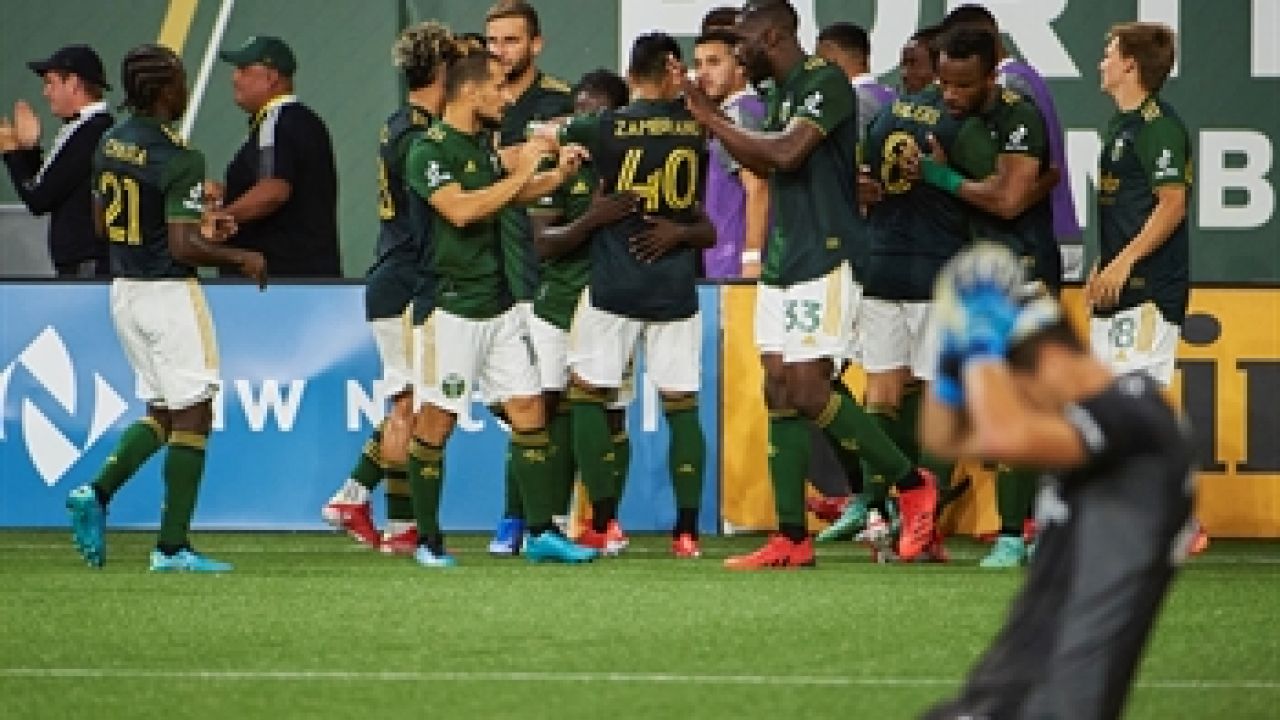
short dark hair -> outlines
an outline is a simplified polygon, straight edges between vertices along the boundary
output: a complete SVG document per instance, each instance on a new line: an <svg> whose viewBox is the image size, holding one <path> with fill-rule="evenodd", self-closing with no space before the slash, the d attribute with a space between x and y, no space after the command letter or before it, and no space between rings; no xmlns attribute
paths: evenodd
<svg viewBox="0 0 1280 720"><path fill-rule="evenodd" d="M711 30L732 28L736 23L741 12L738 7L728 6L721 6L708 11L703 18L701 23L700 32L704 34Z"/></svg>
<svg viewBox="0 0 1280 720"><path fill-rule="evenodd" d="M457 58L447 66L445 78L445 96L447 101L457 98L459 92L465 85L487 80L490 76L490 63L498 58L486 50L473 50Z"/></svg>
<svg viewBox="0 0 1280 720"><path fill-rule="evenodd" d="M145 44L132 48L124 57L121 64L122 87L125 94L124 106L142 114L152 114L163 91L178 79L183 71L182 61L171 48L157 44Z"/></svg>
<svg viewBox="0 0 1280 720"><path fill-rule="evenodd" d="M795 9L788 0L748 0L741 10L741 17L752 19L760 18L770 26L777 27L788 32L793 35L798 32L799 18Z"/></svg>
<svg viewBox="0 0 1280 720"><path fill-rule="evenodd" d="M1158 92L1168 78L1176 59L1176 39L1172 29L1162 23L1138 22L1126 22L1114 25L1108 32L1108 43L1113 39L1118 40L1118 48L1121 56L1134 60L1138 66L1140 79L1143 89L1150 93Z"/></svg>
<svg viewBox="0 0 1280 720"><path fill-rule="evenodd" d="M939 54L939 40L942 33L941 26L936 25L918 29L908 40L917 42L925 46L928 52L932 65L936 68L938 64Z"/></svg>
<svg viewBox="0 0 1280 720"><path fill-rule="evenodd" d="M738 36L729 30L721 29L712 29L705 31L695 39L694 46L697 47L705 44L720 43L727 45L731 49L737 45L738 41Z"/></svg>
<svg viewBox="0 0 1280 720"><path fill-rule="evenodd" d="M525 20L531 38L540 36L540 22L537 12L529 3L522 0L501 0L490 8L485 18L486 23L499 19L517 17Z"/></svg>
<svg viewBox="0 0 1280 720"><path fill-rule="evenodd" d="M997 45L996 36L989 31L972 27L961 26L946 32L939 42L940 51L952 59L967 59L976 56L984 73L994 72L997 61Z"/></svg>
<svg viewBox="0 0 1280 720"><path fill-rule="evenodd" d="M1018 341L1009 349L1007 357L1009 366L1015 370L1028 371L1034 370L1038 362L1040 348L1050 344L1060 345L1073 352L1082 353L1087 352L1080 336L1066 319L1062 318Z"/></svg>
<svg viewBox="0 0 1280 720"><path fill-rule="evenodd" d="M866 30L857 24L846 22L836 22L822 29L818 36L818 43L828 42L846 52L858 54L865 58L870 56L870 39Z"/></svg>
<svg viewBox="0 0 1280 720"><path fill-rule="evenodd" d="M680 47L673 37L663 32L658 31L638 36L633 44L628 65L628 74L633 77L650 80L660 78L667 73L667 57L672 56L678 60L682 58Z"/></svg>
<svg viewBox="0 0 1280 720"><path fill-rule="evenodd" d="M626 105L629 101L629 90L625 80L613 71L602 68L585 73L574 88L574 94L585 92L602 96L606 98L610 107L617 108Z"/></svg>
<svg viewBox="0 0 1280 720"><path fill-rule="evenodd" d="M966 3L955 8L941 21L941 26L944 31L963 25L983 24L998 28L996 17L989 9L982 5L974 3Z"/></svg>

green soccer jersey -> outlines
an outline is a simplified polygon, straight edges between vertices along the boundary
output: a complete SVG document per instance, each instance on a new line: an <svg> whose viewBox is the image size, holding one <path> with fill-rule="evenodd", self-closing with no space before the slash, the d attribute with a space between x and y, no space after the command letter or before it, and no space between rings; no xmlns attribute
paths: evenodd
<svg viewBox="0 0 1280 720"><path fill-rule="evenodd" d="M102 139L94 156L92 187L102 213L108 240L112 274L117 277L141 279L183 278L195 276L195 269L174 259L168 250L168 222L198 222L201 216L205 162L202 154L191 148L170 128L155 118L134 114L125 122L110 129Z"/></svg>
<svg viewBox="0 0 1280 720"><path fill-rule="evenodd" d="M571 115L573 111L571 88L558 78L539 72L534 81L504 112L499 141L501 148L525 142L528 124ZM531 301L538 290L539 263L532 242L532 227L528 216L529 208L513 205L503 210L499 217L507 282L515 299L519 301ZM537 212L540 205L535 205L532 211Z"/></svg>
<svg viewBox="0 0 1280 720"><path fill-rule="evenodd" d="M622 108L576 119L564 130L564 140L587 146L606 191L631 192L642 200L644 214L687 223L696 220L702 192L702 165L706 147L702 130L681 101L637 100ZM641 262L632 255L630 241L646 227L640 214L634 214L617 223L597 230L590 241L590 273L591 301L596 308L638 320L667 321L692 317L698 310L696 291L697 253L693 248L682 245L650 263Z"/></svg>
<svg viewBox="0 0 1280 720"><path fill-rule="evenodd" d="M773 172L770 177L771 225L761 282L774 286L787 286L821 277L846 260L856 264L865 256L866 230L857 218L855 187L858 137L855 94L846 76L837 68L814 56L800 61L770 95L765 131L780 132L796 119L815 124L825 137L796 170Z"/></svg>
<svg viewBox="0 0 1280 720"><path fill-rule="evenodd" d="M1002 89L989 107L971 119L973 123L962 126L957 144L963 150L949 162L969 178L980 180L995 173L999 154L1026 155L1039 161L1041 174L1049 171L1051 162L1046 126L1042 115L1033 103L1015 91ZM979 211L971 212L971 235L972 239L1003 244L1022 259L1028 277L1042 282L1055 291L1061 284L1061 257L1053 230L1050 199L1046 197L1015 218L1007 220ZM978 139L981 128L989 135L986 140Z"/></svg>
<svg viewBox="0 0 1280 720"><path fill-rule="evenodd" d="M590 243L583 243L566 254L542 261L539 287L533 306L536 315L556 327L567 331L583 289L588 285L590 274ZM544 208L556 215L558 224L567 224L582 216L589 207L598 178L591 165L585 165L553 194Z"/></svg>
<svg viewBox="0 0 1280 720"><path fill-rule="evenodd" d="M1117 113L1109 122L1102 146L1098 202L1100 226L1100 267L1105 267L1140 231L1155 209L1157 188L1168 185L1190 186L1192 178L1190 137L1185 126L1169 104L1154 96L1148 98L1134 111ZM1167 240L1146 257L1135 264L1121 293L1118 305L1096 314L1105 315L1153 301L1168 322L1180 325L1185 316L1189 293L1189 241L1188 224L1185 217Z"/></svg>
<svg viewBox="0 0 1280 720"><path fill-rule="evenodd" d="M391 115L380 130L378 161L378 210L380 222L374 262L366 276L365 302L367 320L396 317L403 313L422 281L426 224L414 222L410 193L405 181L405 167L409 150L414 140L425 132L432 122L431 116L423 109L407 104Z"/></svg>
<svg viewBox="0 0 1280 720"><path fill-rule="evenodd" d="M868 216L869 250L867 265L861 277L866 295L890 300L927 301L932 295L934 281L943 264L960 250L967 240L967 213L962 201L940 190L909 178L904 165L905 160L928 148L927 135L934 134L950 155L961 124L946 112L938 87L932 86L916 94L903 96L881 110L868 127L862 157L872 176L884 188L883 200L872 205Z"/></svg>
<svg viewBox="0 0 1280 720"><path fill-rule="evenodd" d="M500 244L499 220L494 216L475 221L463 227L455 227L438 212L431 212L428 231L431 238L428 264L435 282L435 307L466 318L477 320L491 319L506 311L512 302L504 275ZM406 175L410 190L428 200L443 187L457 183L465 191L475 191L494 185L505 174L487 133L465 134L443 121L437 121L419 138L414 141L409 153Z"/></svg>

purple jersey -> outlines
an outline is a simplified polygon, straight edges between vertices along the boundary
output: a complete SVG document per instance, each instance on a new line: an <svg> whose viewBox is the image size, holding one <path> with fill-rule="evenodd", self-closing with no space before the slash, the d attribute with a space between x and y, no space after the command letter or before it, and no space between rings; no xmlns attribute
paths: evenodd
<svg viewBox="0 0 1280 720"><path fill-rule="evenodd" d="M708 142L709 161L707 166L705 210L716 230L717 240L715 245L702 251L705 276L711 280L741 277L742 254L745 244L746 220L746 198L744 188L739 176L740 166L724 149L718 140ZM765 118L765 105L759 97L750 93L740 93L726 101L724 111L740 126L753 129L762 128Z"/></svg>
<svg viewBox="0 0 1280 720"><path fill-rule="evenodd" d="M1041 112L1045 122L1049 145L1051 162L1061 170L1061 178L1050 195L1054 233L1059 242L1065 239L1079 239L1083 232L1078 222L1072 195L1063 132L1049 88L1037 71L1026 63L1013 59L1007 59L998 66L1001 85L1029 97Z"/></svg>

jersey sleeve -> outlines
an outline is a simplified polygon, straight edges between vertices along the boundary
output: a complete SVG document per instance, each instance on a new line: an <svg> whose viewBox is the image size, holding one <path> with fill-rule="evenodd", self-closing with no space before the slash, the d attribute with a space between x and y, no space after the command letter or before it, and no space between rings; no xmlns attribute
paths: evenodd
<svg viewBox="0 0 1280 720"><path fill-rule="evenodd" d="M1190 162L1187 156L1188 138L1185 128L1173 118L1161 116L1145 124L1136 139L1135 148L1137 156L1153 188L1169 184L1189 185L1191 181L1190 174Z"/></svg>
<svg viewBox="0 0 1280 720"><path fill-rule="evenodd" d="M995 126L998 154L1007 154L1024 155L1038 159L1047 156L1047 134L1043 117L1030 101L1013 102Z"/></svg>
<svg viewBox="0 0 1280 720"><path fill-rule="evenodd" d="M442 143L432 137L432 133L428 131L426 135L415 140L410 148L406 164L406 182L410 189L427 200L441 188L458 182L454 169L450 165L448 154Z"/></svg>
<svg viewBox="0 0 1280 720"><path fill-rule="evenodd" d="M567 144L579 144L593 151L600 138L601 115L597 114L575 115L560 131L560 142Z"/></svg>
<svg viewBox="0 0 1280 720"><path fill-rule="evenodd" d="M556 194L560 212L565 220L572 221L582 216L590 206L595 188L596 181L594 175L590 170L583 168L578 171Z"/></svg>
<svg viewBox="0 0 1280 720"><path fill-rule="evenodd" d="M1065 418L1079 435L1087 457L1087 464L1104 465L1137 452L1150 452L1157 442L1161 431L1174 422L1172 412L1160 394L1160 389L1151 378L1137 373L1117 377L1111 386L1102 392L1065 408Z"/></svg>
<svg viewBox="0 0 1280 720"><path fill-rule="evenodd" d="M296 183L302 157L313 151L310 128L304 122L305 117L300 110L286 106L276 107L258 126L257 138L260 157L259 166L259 179L274 178Z"/></svg>
<svg viewBox="0 0 1280 720"><path fill-rule="evenodd" d="M853 90L843 73L832 66L823 64L807 74L795 94L797 105L793 111L792 118L802 118L818 126L824 135L828 134L843 122L850 119L856 119L856 101ZM816 59L811 59L806 62L813 63Z"/></svg>
<svg viewBox="0 0 1280 720"><path fill-rule="evenodd" d="M949 147L943 139L944 149L948 154L949 164L967 178L977 180L988 177L995 172L996 146L985 127L977 118L971 117L960 121L951 134L951 141Z"/></svg>
<svg viewBox="0 0 1280 720"><path fill-rule="evenodd" d="M168 221L191 221L200 219L203 207L203 186L205 174L205 159L201 153L192 149L185 149L175 155L164 168L162 179L164 197L165 215Z"/></svg>

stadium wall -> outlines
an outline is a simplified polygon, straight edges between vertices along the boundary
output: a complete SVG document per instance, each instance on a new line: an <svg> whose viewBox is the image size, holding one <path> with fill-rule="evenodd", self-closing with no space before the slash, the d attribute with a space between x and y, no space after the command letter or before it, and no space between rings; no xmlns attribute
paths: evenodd
<svg viewBox="0 0 1280 720"><path fill-rule="evenodd" d="M1112 112L1109 99L1098 91L1097 66L1106 29L1114 22L1138 18L1168 22L1179 30L1181 49L1178 66L1164 93L1186 121L1195 142L1196 185L1192 204L1193 278L1210 282L1280 282L1280 228L1276 220L1274 148L1280 124L1280 0L990 0L986 3L1000 16L1010 47L1046 74L1067 132L1072 184L1088 243L1096 238L1091 197L1101 129ZM376 229L376 179L374 153L379 123L398 103L399 85L389 65L389 47L399 27L408 22L437 17L459 31L481 31L488 0L332 0L304 3L293 0L139 0L106 2L59 0L56 13L37 0L6 1L0 74L0 115L14 98L25 97L44 113L39 82L23 64L69 42L89 42L101 52L114 80L122 54L134 44L161 40L180 49L194 83L224 10L227 20L219 47L236 45L252 34L279 34L292 44L299 58L298 92L325 118L334 137L340 178L340 216L345 274L358 278L370 262ZM681 37L687 47L703 11L727 0L533 0L541 14L547 43L541 66L570 81L596 66L617 68L631 37L658 27ZM956 0L795 0L809 37L822 25L838 20L856 21L872 30L873 70L893 83L898 48L914 29L936 22ZM191 140L208 158L210 175L218 176L245 135L245 116L230 100L230 68L216 61L194 108ZM1 182L0 202L14 202L11 185ZM57 124L45 115L45 138ZM116 104L121 97L118 87L107 97Z"/></svg>
<svg viewBox="0 0 1280 720"><path fill-rule="evenodd" d="M220 343L223 382L197 521L202 528L319 529L318 508L347 474L363 441L384 411L375 349L361 311L362 288L349 284L272 286L263 295L247 285L213 284L207 289ZM90 480L129 423L144 412L133 391L134 379L113 332L104 284L0 281L0 527L65 525L64 497L72 486ZM1280 537L1280 290L1251 287L1197 288L1172 392L1194 426L1201 458L1198 516L1215 536ZM761 373L751 335L755 288L749 285L701 286L704 355L700 418L709 443L701 526L707 533L717 528L766 529L775 525L767 468L766 420L760 395ZM451 444L443 520L448 530L486 530L501 511L506 434L478 403ZM629 420L635 450L621 518L630 530L666 531L674 518L665 431L657 393L641 369ZM160 463L153 461L122 491L112 509L113 525L145 528L156 523L160 498ZM976 484L948 520L955 532L982 534L996 529L989 477L978 467L967 467ZM1066 306L1080 312L1078 291L1070 292ZM853 373L846 378L856 390L861 380Z"/></svg>

